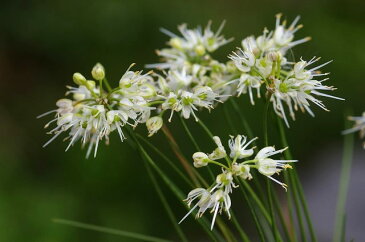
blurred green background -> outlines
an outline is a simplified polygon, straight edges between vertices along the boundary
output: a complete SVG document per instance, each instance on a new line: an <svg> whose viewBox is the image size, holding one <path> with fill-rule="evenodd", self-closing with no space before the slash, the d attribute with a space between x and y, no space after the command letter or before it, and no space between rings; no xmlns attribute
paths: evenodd
<svg viewBox="0 0 365 242"><path fill-rule="evenodd" d="M274 15L281 11L289 21L300 14L305 28L298 33L298 38L311 36L313 40L294 49L295 58L303 57L322 56L324 61L335 60L324 69L331 73L329 84L339 88L332 94L346 98L345 102L328 99L324 101L332 112L325 112L315 107L316 119L299 113L289 132L289 139L296 158L301 161L299 166L302 180L306 180L320 164L311 162L313 155L322 152L325 147L341 147L341 131L344 125L344 110L349 108L358 116L365 108L364 92L365 40L365 2L356 0L276 1L265 0L259 1L206 0L174 1L170 0L96 1L59 1L13 0L0 3L0 78L1 84L0 125L0 241L133 241L125 238L53 224L51 218L64 218L176 240L176 235L155 192L140 158L126 143L120 144L118 136L112 136L110 146L101 145L97 158L85 159L85 151L76 146L65 154L66 144L59 139L43 150L42 145L49 139L42 127L48 119L36 120L37 115L54 108L55 101L65 94L65 85L72 85L72 74L77 71L90 77L90 70L96 62L101 62L106 68L108 79L116 84L130 63L135 62L140 70L145 64L158 62L153 50L164 47L167 37L159 31L160 26L176 32L177 24L185 22L191 26L204 25L211 19L217 28L221 20L228 20L224 31L225 37L234 37L235 41L215 52L216 57L225 60L227 54L240 44L240 40L250 34L259 35L264 27L272 28L275 22ZM247 96L241 96L240 101L241 107L257 136L262 136L260 120L262 115L262 105L249 106ZM202 119L218 134L226 138L229 132L220 107L208 115L206 111L201 114ZM195 151L187 139L177 119L170 126L188 157ZM191 217L182 226L194 240L204 238ZM180 203L163 187L176 216L180 218L186 213ZM155 143L168 146L161 133L150 139ZM339 166L340 152L337 160L320 160L329 166ZM188 121L195 131L199 132L198 125ZM275 143L275 127L272 127L272 136ZM136 131L146 134L144 127ZM242 222L250 224L243 215Z"/></svg>

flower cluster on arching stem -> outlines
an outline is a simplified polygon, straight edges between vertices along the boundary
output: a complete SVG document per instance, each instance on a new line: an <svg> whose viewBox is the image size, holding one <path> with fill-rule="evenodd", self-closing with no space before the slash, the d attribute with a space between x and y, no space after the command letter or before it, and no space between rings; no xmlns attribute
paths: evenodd
<svg viewBox="0 0 365 242"><path fill-rule="evenodd" d="M230 151L228 155L219 137L214 136L213 139L217 147L213 152L209 154L201 152L197 152L193 154L194 166L198 168L206 166L210 164L221 167L222 173L216 176L216 181L208 188L196 188L189 193L186 199L187 205L190 207L193 202L197 201L187 214L181 219L180 223L191 213L196 209L198 209L195 217L199 218L209 209L213 216L211 225L211 229L213 228L217 214L225 211L230 219L230 214L231 200L230 195L233 191L233 189L239 187L235 182L236 179L250 180L254 178L251 174L251 169L255 169L261 174L281 185L286 191L287 185L272 177L275 174L279 174L283 169L292 168L288 163L295 162L297 160L276 160L269 157L281 153L288 148L277 150L272 146L261 148L254 157L254 149L257 147L252 147L252 144L257 138L249 140L243 135L238 135L235 137L231 136L228 143ZM223 159L224 162L217 161Z"/></svg>

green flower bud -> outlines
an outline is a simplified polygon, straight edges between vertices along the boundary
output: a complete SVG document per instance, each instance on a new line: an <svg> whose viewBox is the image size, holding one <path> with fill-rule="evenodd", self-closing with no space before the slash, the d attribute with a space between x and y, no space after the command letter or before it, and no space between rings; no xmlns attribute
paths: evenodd
<svg viewBox="0 0 365 242"><path fill-rule="evenodd" d="M205 54L205 49L203 45L197 45L194 50L195 50L196 54L199 56L201 56Z"/></svg>
<svg viewBox="0 0 365 242"><path fill-rule="evenodd" d="M78 85L84 85L86 81L86 79L82 74L78 73L74 73L73 76L73 81Z"/></svg>
<svg viewBox="0 0 365 242"><path fill-rule="evenodd" d="M105 70L103 66L99 63L97 63L93 68L91 72L92 75L94 79L100 81L104 79L105 75Z"/></svg>

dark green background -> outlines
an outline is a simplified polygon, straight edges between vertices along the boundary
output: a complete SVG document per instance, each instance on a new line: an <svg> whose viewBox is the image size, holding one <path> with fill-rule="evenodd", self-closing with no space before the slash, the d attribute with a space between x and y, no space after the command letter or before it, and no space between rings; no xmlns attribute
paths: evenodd
<svg viewBox="0 0 365 242"><path fill-rule="evenodd" d="M152 186L139 156L125 143L121 144L117 136L112 136L110 146L101 145L97 158L85 160L85 151L81 151L77 145L68 152L63 152L66 145L59 139L43 150L41 145L49 138L42 128L48 119L36 120L37 115L53 108L56 100L64 95L66 85L72 84L72 74L77 71L89 76L92 66L97 62L104 63L109 81L116 84L130 63L136 62L138 68L158 60L153 51L164 46L168 38L158 30L161 26L176 32L176 25L185 22L191 26L204 25L211 19L216 26L223 20L228 20L224 32L226 37L235 37L235 41L219 50L215 57L225 60L228 53L240 44L241 39L250 34L259 35L264 27L272 28L275 22L274 15L280 11L290 20L300 14L305 28L298 33L298 38L311 36L314 40L294 49L295 58L303 57L322 56L324 61L335 60L324 69L331 73L329 84L339 88L332 94L346 98L346 102L328 99L324 100L331 112L327 113L314 106L316 118L299 114L289 131L289 139L296 158L302 161L299 166L304 181L318 165L311 163L311 156L321 151L323 147L341 142L340 132L343 128L344 110L349 108L358 115L365 109L364 93L365 83L363 76L365 63L364 45L365 41L364 1L349 0L345 1L230 1L195 0L185 1L157 0L109 1L24 1L14 0L1 3L0 10L0 99L0 241L130 241L129 239L72 228L52 223L51 219L56 217L74 220L173 239L177 238ZM262 105L249 106L248 97L242 95L240 105L257 136L262 136L261 125ZM212 130L225 138L229 133L221 106L209 115L205 112L199 114ZM195 151L184 135L178 119L172 125L175 134L189 157ZM190 239L199 238L202 233L191 217L182 227L191 235ZM180 218L185 212L180 203L163 187L176 216ZM166 146L161 132L151 141ZM271 125L271 136L274 143L276 134L275 125ZM245 214L243 224L250 224L251 217ZM194 130L200 132L197 125L189 121ZM139 128L137 132L146 134L145 128ZM213 147L205 145L207 153ZM201 138L202 142L207 143L205 138ZM328 159L321 162L333 162Z"/></svg>

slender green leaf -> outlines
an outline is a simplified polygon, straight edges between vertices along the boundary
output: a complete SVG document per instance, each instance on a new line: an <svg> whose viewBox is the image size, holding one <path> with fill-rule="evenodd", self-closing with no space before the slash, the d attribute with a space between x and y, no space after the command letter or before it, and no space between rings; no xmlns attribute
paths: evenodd
<svg viewBox="0 0 365 242"><path fill-rule="evenodd" d="M164 195L160 188L154 175L149 166L150 166L146 161L145 163L146 169L149 175L157 193L169 217L177 233L182 241L188 241L184 233L181 228L178 224L176 219Z"/></svg>
<svg viewBox="0 0 365 242"><path fill-rule="evenodd" d="M136 233L109 228L95 225L78 222L70 220L56 218L52 220L55 223L66 225L74 227L101 232L111 234L117 235L129 238L137 239L145 241L156 242L169 242L170 240L161 239L159 238Z"/></svg>
<svg viewBox="0 0 365 242"><path fill-rule="evenodd" d="M337 202L336 215L333 241L336 242L345 241L345 229L346 207L346 203L349 184L350 178L351 168L353 153L353 147L354 141L353 134L349 134L344 137L344 148L342 161L340 178L339 187L338 197ZM346 122L345 129L351 128L349 122Z"/></svg>

